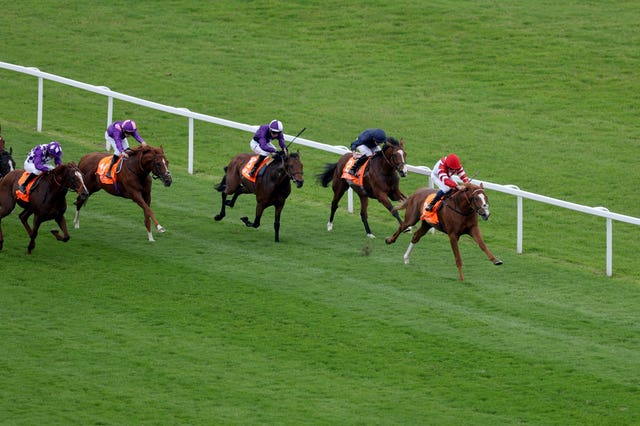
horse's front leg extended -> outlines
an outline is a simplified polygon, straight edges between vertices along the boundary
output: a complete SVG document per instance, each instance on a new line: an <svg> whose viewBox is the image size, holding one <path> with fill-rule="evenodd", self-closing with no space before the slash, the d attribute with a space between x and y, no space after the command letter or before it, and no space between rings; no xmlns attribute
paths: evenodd
<svg viewBox="0 0 640 426"><path fill-rule="evenodd" d="M150 203L150 195L147 195L144 200L141 193L133 197L133 201L137 203L144 211L144 221L148 234L148 238L151 242L155 241L151 230L151 226L150 220L152 220L157 230L162 233L166 231L159 223L149 205Z"/></svg>
<svg viewBox="0 0 640 426"><path fill-rule="evenodd" d="M19 215L19 217L21 221L29 236L31 236L31 235L33 231L31 227L28 222L28 218L33 214L33 211L29 208L24 209Z"/></svg>
<svg viewBox="0 0 640 426"><path fill-rule="evenodd" d="M55 220L63 234L62 237L60 234L58 230L51 230L51 232L56 238L59 241L67 242L70 238L67 227L66 220L64 216L64 214L60 215Z"/></svg>
<svg viewBox="0 0 640 426"><path fill-rule="evenodd" d="M37 214L34 217L34 221L33 228L29 234L30 234L30 241L27 250L27 254L31 254L36 245L35 241L37 237L39 228L41 223L40 219Z"/></svg>
<svg viewBox="0 0 640 426"><path fill-rule="evenodd" d="M279 242L280 219L282 210L283 210L284 204L284 203L276 205L275 205L274 226L275 238L275 242Z"/></svg>
<svg viewBox="0 0 640 426"><path fill-rule="evenodd" d="M492 262L495 265L501 265L503 264L502 260L496 258L493 254L488 248L482 238L480 229L477 225L471 229L470 234L474 240L479 246L481 249Z"/></svg>
<svg viewBox="0 0 640 426"><path fill-rule="evenodd" d="M360 212L361 220L364 226L367 237L374 239L375 235L371 231L370 227L368 223L368 197L365 195L359 195L361 207Z"/></svg>
<svg viewBox="0 0 640 426"><path fill-rule="evenodd" d="M255 218L253 222L250 221L247 216L241 217L241 219L246 226L256 228L260 227L261 217L266 206L261 203L257 203L256 210Z"/></svg>

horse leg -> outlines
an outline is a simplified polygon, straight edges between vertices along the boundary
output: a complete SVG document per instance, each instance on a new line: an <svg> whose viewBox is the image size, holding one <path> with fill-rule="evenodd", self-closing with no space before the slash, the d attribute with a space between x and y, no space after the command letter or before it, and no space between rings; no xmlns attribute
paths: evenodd
<svg viewBox="0 0 640 426"><path fill-rule="evenodd" d="M148 239L151 243L155 241L151 230L151 226L150 220L152 220L157 230L162 233L166 231L159 223L149 205L151 201L150 198L150 193L144 196L140 193L133 194L132 200L142 208L144 212L144 221L148 234Z"/></svg>
<svg viewBox="0 0 640 426"><path fill-rule="evenodd" d="M410 263L410 256L412 251L415 246L419 241L427 232L432 227L426 223L428 222L422 221L421 227L416 232L412 237L411 241L403 257L405 265Z"/></svg>
<svg viewBox="0 0 640 426"><path fill-rule="evenodd" d="M457 269L458 267L460 281L464 281L462 269L462 261L459 249L458 241L460 236L455 234L451 233L453 234L449 234L449 238L451 247L455 257L456 263Z"/></svg>
<svg viewBox="0 0 640 426"><path fill-rule="evenodd" d="M489 259L495 265L501 265L503 264L502 260L496 258L488 248L482 238L480 228L476 226L471 229L470 234L474 240L479 246Z"/></svg>
<svg viewBox="0 0 640 426"><path fill-rule="evenodd" d="M339 179L333 186L334 196L332 200L331 207L330 216L329 220L327 224L327 230L331 232L333 228L333 224L335 213L339 205L339 201L347 190L348 186L343 179L339 178Z"/></svg>
<svg viewBox="0 0 640 426"><path fill-rule="evenodd" d="M40 219L38 215L34 215L34 220L33 229L29 233L30 237L30 241L27 250L27 254L31 254L36 245L35 241L37 237L39 229L41 223ZM27 229L29 224L26 224L26 218L30 217L31 212L26 216L24 224ZM23 212L20 216L22 216Z"/></svg>
<svg viewBox="0 0 640 426"><path fill-rule="evenodd" d="M367 211L368 207L368 197L365 195L359 195L360 199L361 207L360 212L361 220L364 226L367 237L374 239L375 235L371 231L370 227L368 223L368 215Z"/></svg>
<svg viewBox="0 0 640 426"><path fill-rule="evenodd" d="M241 219L245 225L249 227L258 228L260 225L261 217L264 210L266 206L261 203L257 203L256 207L256 211L255 218L253 222L249 221L248 217L244 216L245 217L241 217Z"/></svg>
<svg viewBox="0 0 640 426"><path fill-rule="evenodd" d="M70 237L67 227L66 220L64 216L64 214L62 214L55 218L56 222L58 225L63 234L61 237L60 234L58 230L51 230L51 232L55 237L58 241L62 241L65 242L69 241Z"/></svg>
<svg viewBox="0 0 640 426"><path fill-rule="evenodd" d="M1 220L12 212L15 206L15 201L12 197L7 197L7 198L0 200L0 251L3 247L3 234L1 224Z"/></svg>
<svg viewBox="0 0 640 426"><path fill-rule="evenodd" d="M279 242L280 219L282 210L283 210L284 204L284 203L280 204L277 204L274 206L275 208L274 222L275 242Z"/></svg>
<svg viewBox="0 0 640 426"><path fill-rule="evenodd" d="M227 195L225 191L222 191L221 194L222 200L221 205L221 209L218 215L217 214L214 218L215 221L219 221L223 219L225 217L226 213L226 201Z"/></svg>
<svg viewBox="0 0 640 426"><path fill-rule="evenodd" d="M404 221L401 221L398 228L391 237L387 237L385 240L385 244L393 244L401 233L410 231L412 226L416 224L420 216L419 212L409 211L407 208Z"/></svg>
<svg viewBox="0 0 640 426"><path fill-rule="evenodd" d="M19 215L19 217L29 236L32 234L33 230L29 224L28 222L28 218L33 214L33 211L29 208L24 209Z"/></svg>

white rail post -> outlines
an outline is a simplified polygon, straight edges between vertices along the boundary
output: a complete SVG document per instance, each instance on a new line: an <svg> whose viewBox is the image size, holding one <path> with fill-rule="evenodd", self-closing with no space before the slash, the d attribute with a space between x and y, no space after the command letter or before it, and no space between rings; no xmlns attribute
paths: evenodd
<svg viewBox="0 0 640 426"><path fill-rule="evenodd" d="M517 246L516 250L517 254L523 254L523 198L520 196L516 196L517 202ZM513 189L520 190L519 186L513 185L505 185L505 186Z"/></svg>
<svg viewBox="0 0 640 426"><path fill-rule="evenodd" d="M42 77L38 77L38 99L37 122L37 131L40 132L42 131L43 113L43 79Z"/></svg>
<svg viewBox="0 0 640 426"><path fill-rule="evenodd" d="M353 203L353 191L351 187L348 190L347 198L348 200L348 211L349 213L353 213L354 208Z"/></svg>
<svg viewBox="0 0 640 426"><path fill-rule="evenodd" d="M186 115L188 116L188 173L193 175L194 153L194 117ZM192 112L188 108L180 107L179 110L189 113Z"/></svg>
<svg viewBox="0 0 640 426"><path fill-rule="evenodd" d="M612 268L613 258L612 260L613 255L612 250L613 239L612 218L606 218L606 275L610 277L612 276ZM597 207L593 207L596 209L608 212L610 211L607 208L601 206Z"/></svg>

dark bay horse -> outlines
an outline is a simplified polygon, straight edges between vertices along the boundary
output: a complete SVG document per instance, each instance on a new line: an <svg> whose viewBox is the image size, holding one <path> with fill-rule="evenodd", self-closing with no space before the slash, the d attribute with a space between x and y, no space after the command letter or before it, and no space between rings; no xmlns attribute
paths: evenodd
<svg viewBox="0 0 640 426"><path fill-rule="evenodd" d="M437 213L439 224L436 228L449 236L450 244L456 260L460 280L463 281L462 262L458 245L458 241L461 235L466 234L470 235L494 265L501 265L502 261L496 258L490 251L483 240L478 223L478 215L487 221L490 214L487 197L481 184L480 186L470 183L466 183L463 190L450 191L444 199ZM436 189L422 188L417 190L407 199L397 206L394 210L406 209L405 218L396 232L385 240L388 245L394 243L400 234L408 228L414 225L419 221L424 210L424 202L429 194L435 193ZM404 262L408 265L410 255L414 247L432 226L432 225L423 220L421 226L412 237L411 241L404 255Z"/></svg>
<svg viewBox="0 0 640 426"><path fill-rule="evenodd" d="M327 226L328 231L333 230L333 220L341 198L350 186L358 194L361 206L360 214L367 236L371 238L375 238L368 223L368 198L376 199L389 210L399 223L402 221L397 211L393 211L393 206L390 200L395 201L405 200L406 196L400 191L398 174L403 177L407 175L406 157L403 141L390 138L382 145L382 150L371 158L365 172L362 186L354 185L342 177L343 169L348 160L352 157L351 153L344 154L337 163L327 164L323 173L318 175L319 182L326 188L331 181L334 195L331 205L330 217Z"/></svg>
<svg viewBox="0 0 640 426"><path fill-rule="evenodd" d="M15 162L12 157L12 148L8 151L6 151L6 143L5 139L1 136L1 125L0 128L0 179L11 171L15 170Z"/></svg>
<svg viewBox="0 0 640 426"><path fill-rule="evenodd" d="M98 164L103 158L112 156L112 154L101 152L90 153L82 157L79 163L79 167L83 174L90 195L102 189L110 194L132 200L144 210L144 221L148 234L149 241L154 241L150 224L151 219L159 233L164 233L165 229L160 225L150 207L151 199L152 177L161 179L166 188L172 184L172 177L168 167L168 162L162 147L154 147L147 145L128 150L129 157L124 160L121 168L117 175L115 184L109 184L101 182L100 178L97 174ZM79 228L79 211L86 203L87 199L77 198L76 203L76 213L74 221L75 228Z"/></svg>
<svg viewBox="0 0 640 426"><path fill-rule="evenodd" d="M245 193L253 193L256 197L256 211L254 221L250 221L247 216L240 219L249 227L258 228L264 209L270 206L274 206L275 210L274 224L275 236L275 242L279 242L280 219L282 210L291 191L291 180L299 188L303 186L303 168L299 152L287 154L280 151L274 158L257 176L254 183L249 180L242 175L242 170L253 154L244 153L236 155L225 169L225 175L220 183L214 188L222 194L222 206L219 214L214 217L217 222L225 218L225 207L233 207L238 197ZM228 195L232 196L231 200L227 200Z"/></svg>
<svg viewBox="0 0 640 426"><path fill-rule="evenodd" d="M24 171L20 169L12 171L5 176L0 182L0 220L11 213L17 204L24 210L18 215L30 238L30 242L28 246L28 255L35 247L35 242L41 223L50 220L55 220L63 234L61 237L57 229L51 231L57 240L66 242L70 239L64 215L67 207L66 196L69 189L78 193L78 198L86 198L89 194L83 180L83 175L74 163L68 163L57 166L52 170L43 174L34 184L29 196L29 203L15 197L18 186L18 182ZM3 246L3 240L2 229L0 224L0 251ZM29 224L28 220L31 215L34 216L32 228Z"/></svg>

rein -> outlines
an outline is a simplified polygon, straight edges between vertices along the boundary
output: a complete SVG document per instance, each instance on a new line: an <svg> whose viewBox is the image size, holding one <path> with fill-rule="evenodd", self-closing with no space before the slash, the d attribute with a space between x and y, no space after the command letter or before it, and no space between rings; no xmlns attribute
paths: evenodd
<svg viewBox="0 0 640 426"><path fill-rule="evenodd" d="M448 199L443 200L443 204L456 213L462 216L470 216L475 213L476 214L480 214L477 212L481 209L475 209L471 201L474 197L476 192L481 191L481 189L477 189L472 192L471 197L467 196L466 191L463 191L463 195L467 203L471 209L471 213L465 213L458 209L458 205L457 198L455 199L452 197L446 198ZM451 200L452 198L454 202L454 207L447 203L447 200Z"/></svg>

